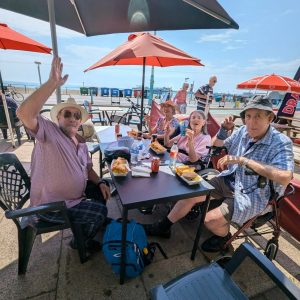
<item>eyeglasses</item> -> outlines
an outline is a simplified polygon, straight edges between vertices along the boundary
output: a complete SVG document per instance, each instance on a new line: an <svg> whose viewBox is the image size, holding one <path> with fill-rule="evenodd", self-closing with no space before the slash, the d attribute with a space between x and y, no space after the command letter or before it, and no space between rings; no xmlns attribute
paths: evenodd
<svg viewBox="0 0 300 300"><path fill-rule="evenodd" d="M63 114L64 119L65 118L69 118L74 117L75 120L81 120L82 117L80 112L75 112L73 113L67 110L65 110Z"/></svg>

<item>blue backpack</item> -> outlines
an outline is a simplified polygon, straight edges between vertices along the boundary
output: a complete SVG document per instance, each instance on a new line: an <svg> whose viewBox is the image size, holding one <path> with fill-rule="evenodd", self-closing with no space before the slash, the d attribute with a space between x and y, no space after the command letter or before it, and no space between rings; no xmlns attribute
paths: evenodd
<svg viewBox="0 0 300 300"><path fill-rule="evenodd" d="M152 262L156 248L155 245L159 248L165 258L167 257L161 248L157 243L153 243L149 244L147 241L147 237L144 229L142 225L133 220L127 223L126 250L126 256L125 277L132 278L137 276L143 271L144 267ZM114 273L120 274L121 256L121 246L122 228L122 224L120 220L113 220L107 227L103 239L103 245L102 249L106 260L112 267Z"/></svg>

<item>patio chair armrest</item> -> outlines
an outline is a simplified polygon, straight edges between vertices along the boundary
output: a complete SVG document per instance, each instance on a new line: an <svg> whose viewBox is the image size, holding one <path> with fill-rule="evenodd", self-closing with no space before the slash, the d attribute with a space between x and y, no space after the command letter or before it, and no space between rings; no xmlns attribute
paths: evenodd
<svg viewBox="0 0 300 300"><path fill-rule="evenodd" d="M66 206L65 201L59 201L55 202L41 205L35 207L31 207L14 210L6 210L5 213L6 218L11 219L13 219L31 215L57 211L62 211L66 210Z"/></svg>
<svg viewBox="0 0 300 300"><path fill-rule="evenodd" d="M233 273L244 260L247 257L251 258L276 284L290 299L300 299L300 289L289 280L271 261L258 250L248 243L243 243L237 250L232 257L232 259L226 264L225 269L231 276Z"/></svg>
<svg viewBox="0 0 300 300"><path fill-rule="evenodd" d="M151 299L153 300L157 299L162 300L169 300L169 298L166 293L164 287L161 285L156 286L155 288L151 289L150 294Z"/></svg>
<svg viewBox="0 0 300 300"><path fill-rule="evenodd" d="M206 177L210 175L214 175L216 176L220 174L221 173L217 170L212 168L207 168L209 169L205 169L203 170L197 171L197 175L198 174L205 179Z"/></svg>

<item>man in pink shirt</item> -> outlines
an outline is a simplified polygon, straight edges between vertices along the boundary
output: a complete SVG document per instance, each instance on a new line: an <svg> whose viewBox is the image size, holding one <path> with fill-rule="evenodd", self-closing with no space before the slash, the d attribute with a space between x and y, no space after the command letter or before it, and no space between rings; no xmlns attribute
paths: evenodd
<svg viewBox="0 0 300 300"><path fill-rule="evenodd" d="M99 249L99 245L93 239L106 219L107 213L106 203L110 195L109 185L96 174L92 167L92 162L85 142L77 133L79 126L89 118L88 114L84 108L77 104L75 100L70 98L65 102L58 104L52 108L50 113L52 121L42 117L39 113L44 104L55 89L66 82L68 75L62 76L62 64L60 58L54 57L50 74L48 81L25 100L17 110L17 115L29 131L31 135L35 137L36 143L32 154L31 173L31 184L30 199L32 207L64 199L68 208L68 214L71 222L82 224L86 242L87 250ZM38 216L47 221L58 223L62 222L62 218L59 213L49 213ZM74 238L70 244L72 248L77 248Z"/></svg>

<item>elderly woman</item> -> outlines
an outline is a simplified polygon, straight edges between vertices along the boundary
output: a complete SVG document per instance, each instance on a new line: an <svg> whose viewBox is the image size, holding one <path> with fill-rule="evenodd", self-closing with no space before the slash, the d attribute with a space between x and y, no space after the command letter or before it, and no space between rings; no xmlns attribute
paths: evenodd
<svg viewBox="0 0 300 300"><path fill-rule="evenodd" d="M168 136L172 137L178 128L179 124L178 119L174 118L175 110L175 104L171 101L169 100L161 104L162 110L163 115L164 113L164 117L160 117L157 121L154 127L151 128L150 124L149 124L150 120L150 116L145 116L145 118L149 125L149 129L149 133L144 134L144 138L150 138L152 134L157 134L158 139L163 140L165 136L167 126L168 128L169 126L168 132Z"/></svg>
<svg viewBox="0 0 300 300"><path fill-rule="evenodd" d="M187 103L186 100L187 96L187 92L189 85L188 83L184 83L182 89L178 91L176 95L173 100L177 107L180 112L180 113L185 114L186 112Z"/></svg>
<svg viewBox="0 0 300 300"><path fill-rule="evenodd" d="M168 132L169 134L170 126L167 127L164 142L166 147L171 147L174 142L176 142L179 149L179 152L177 158L178 162L188 162L188 161L193 163L200 160L209 153L206 147L211 145L211 136L207 133L206 122L206 118L204 112L200 111L193 111L190 115L188 125L185 136L179 135L170 140Z"/></svg>

